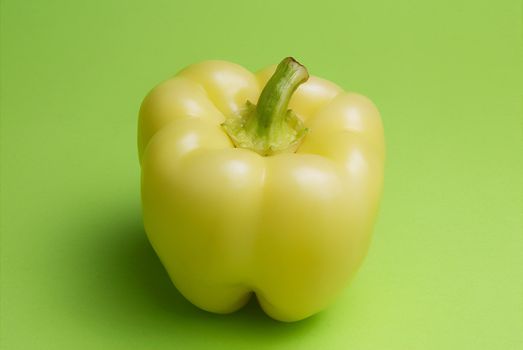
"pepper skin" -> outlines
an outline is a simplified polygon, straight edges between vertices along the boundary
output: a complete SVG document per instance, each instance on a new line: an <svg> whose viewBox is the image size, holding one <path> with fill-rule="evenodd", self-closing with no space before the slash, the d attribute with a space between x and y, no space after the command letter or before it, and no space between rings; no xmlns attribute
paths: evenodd
<svg viewBox="0 0 523 350"><path fill-rule="evenodd" d="M206 61L188 67L153 89L143 101L140 111L138 134L141 175L143 218L148 238L178 290L193 304L205 310L217 313L230 313L242 307L254 293L264 311L272 318L283 321L294 321L306 318L324 309L344 288L359 266L367 252L382 190L385 152L383 129L379 112L369 99L361 95L344 91L334 83L312 76L297 88L290 101L289 107L303 122L307 131L297 149L264 156L249 149L236 147L222 125L228 116L238 114L248 101L256 103L264 86L275 71L275 65L254 74L236 64L222 61Z"/></svg>

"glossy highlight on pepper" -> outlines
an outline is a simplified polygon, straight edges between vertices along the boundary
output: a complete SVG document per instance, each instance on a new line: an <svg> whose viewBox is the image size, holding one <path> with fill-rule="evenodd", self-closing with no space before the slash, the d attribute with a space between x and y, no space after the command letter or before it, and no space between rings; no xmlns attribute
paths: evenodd
<svg viewBox="0 0 523 350"><path fill-rule="evenodd" d="M229 313L241 308L254 294L266 313L277 320L296 321L312 315L327 307L344 288L361 263L368 249L382 191L385 151L383 129L379 111L369 99L356 93L346 92L334 83L309 75L305 68L293 59L287 57L277 66L270 66L255 74L234 63L222 61L207 61L191 65L153 89L142 102L138 130L138 144L142 176L142 202L145 230L150 241L178 290L196 306L215 313Z"/></svg>

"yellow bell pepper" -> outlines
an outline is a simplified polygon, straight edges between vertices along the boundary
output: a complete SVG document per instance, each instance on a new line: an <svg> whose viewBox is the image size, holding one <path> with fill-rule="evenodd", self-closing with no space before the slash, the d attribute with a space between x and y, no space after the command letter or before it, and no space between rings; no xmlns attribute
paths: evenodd
<svg viewBox="0 0 523 350"><path fill-rule="evenodd" d="M325 308L342 290L359 266L367 251L382 191L385 149L381 118L374 104L362 95L346 92L333 83L313 76L309 77L306 69L292 58L286 58L277 66L272 66L254 74L236 64L220 61L208 61L192 65L153 89L144 100L140 110L138 138L142 180L142 199L144 224L149 239L178 290L193 304L205 310L218 313L229 313L241 308L254 293L263 309L272 318L284 321L296 321L307 317Z"/></svg>

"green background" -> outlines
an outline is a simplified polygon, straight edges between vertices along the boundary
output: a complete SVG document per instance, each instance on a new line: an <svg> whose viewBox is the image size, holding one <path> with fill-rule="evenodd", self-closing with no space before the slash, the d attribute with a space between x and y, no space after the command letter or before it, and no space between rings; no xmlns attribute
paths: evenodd
<svg viewBox="0 0 523 350"><path fill-rule="evenodd" d="M295 1L291 2L267 1L27 1L2 0L1 9L1 349L170 349L523 349L523 187L522 14L520 1ZM314 74L371 97L381 110L385 126L388 152L384 197L371 251L353 284L328 310L305 321L287 325L267 318L254 302L239 312L223 317L198 310L178 295L146 240L142 226L139 198L139 171L135 133L140 102L150 88L188 64L207 59L228 59L255 71L288 55L296 56Z"/></svg>

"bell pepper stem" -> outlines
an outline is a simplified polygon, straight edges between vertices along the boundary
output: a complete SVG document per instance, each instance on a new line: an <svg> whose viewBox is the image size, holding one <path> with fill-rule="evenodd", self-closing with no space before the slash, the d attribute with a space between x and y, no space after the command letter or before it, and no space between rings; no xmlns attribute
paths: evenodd
<svg viewBox="0 0 523 350"><path fill-rule="evenodd" d="M299 86L307 80L309 76L305 67L291 57L287 57L279 64L275 72L262 91L256 109L258 129L257 131L259 136L264 136L270 132L271 127L278 127L284 121L290 100L293 94Z"/></svg>
<svg viewBox="0 0 523 350"><path fill-rule="evenodd" d="M309 78L308 70L292 57L286 57L277 67L275 72L262 91L256 106L247 101L245 109L227 119L222 125L232 140L236 147L247 148L266 156L278 153L294 151L307 131L302 122L288 107L291 98L296 89Z"/></svg>

